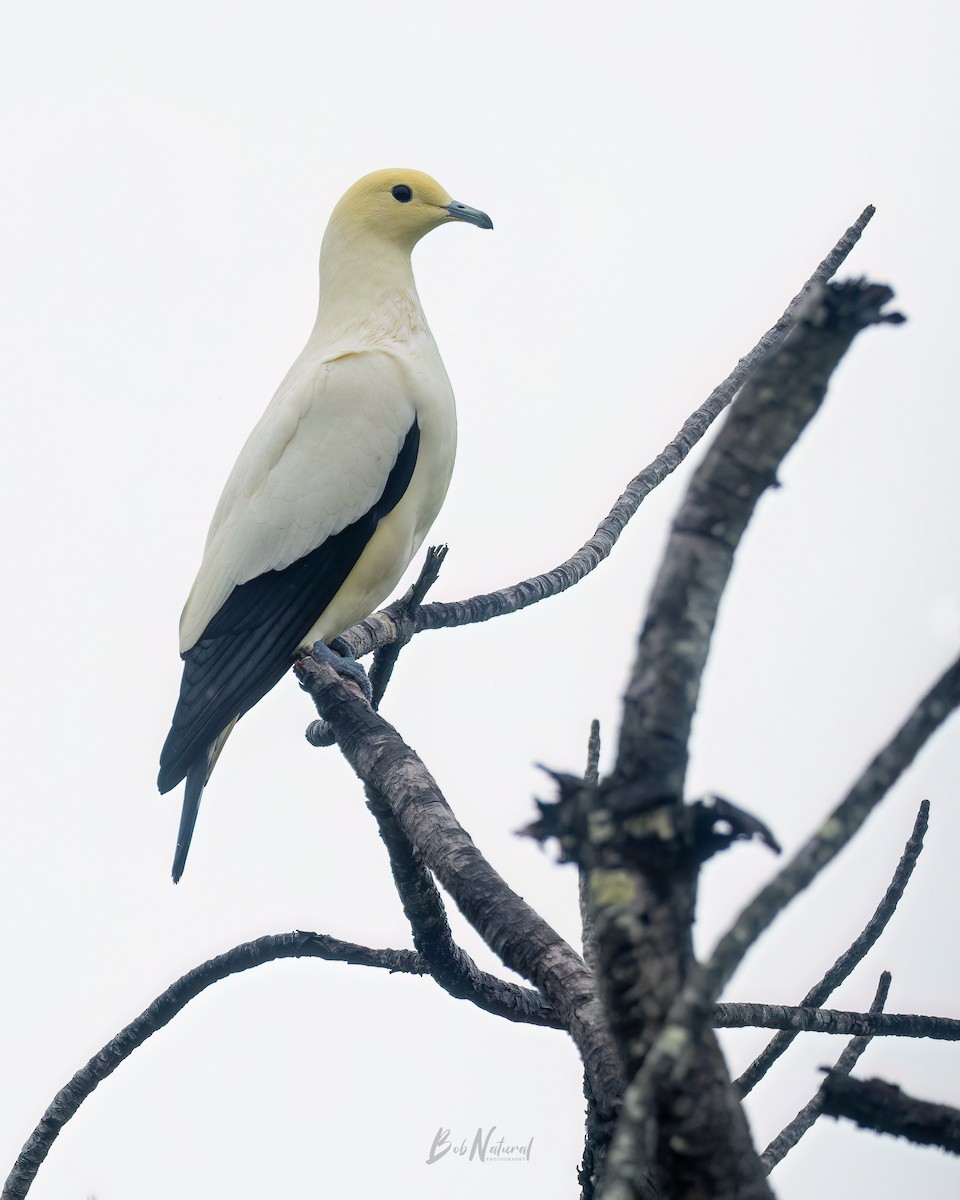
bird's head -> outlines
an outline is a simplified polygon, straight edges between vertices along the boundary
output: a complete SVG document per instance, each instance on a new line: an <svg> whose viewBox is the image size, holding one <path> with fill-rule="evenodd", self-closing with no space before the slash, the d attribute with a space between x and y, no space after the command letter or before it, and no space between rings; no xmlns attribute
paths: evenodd
<svg viewBox="0 0 960 1200"><path fill-rule="evenodd" d="M492 221L485 213L456 201L430 176L415 170L397 168L378 171L364 177L352 186L339 201L331 217L330 225L337 228L341 234L351 232L362 233L392 242L409 251L424 234L439 225L453 221L462 221L486 229L493 229Z"/></svg>

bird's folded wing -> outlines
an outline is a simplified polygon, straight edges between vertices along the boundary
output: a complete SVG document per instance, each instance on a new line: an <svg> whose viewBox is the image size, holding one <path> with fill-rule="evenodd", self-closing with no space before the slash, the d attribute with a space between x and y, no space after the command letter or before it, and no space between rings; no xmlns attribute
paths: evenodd
<svg viewBox="0 0 960 1200"><path fill-rule="evenodd" d="M227 484L210 533L203 562L181 622L184 668L180 698L161 758L160 790L170 790L230 722L254 705L285 673L298 646L343 584L383 516L393 508L405 492L416 464L420 436L414 407L383 355L357 354L328 365L275 400L245 446ZM356 388L371 389L361 406Z"/></svg>
<svg viewBox="0 0 960 1200"><path fill-rule="evenodd" d="M202 563L181 618L180 647L183 654L199 640L234 588L270 571L280 571L310 553L371 510L381 496L416 414L405 377L388 354L365 350L315 364L303 359L293 370L248 439L227 482L209 531Z"/></svg>

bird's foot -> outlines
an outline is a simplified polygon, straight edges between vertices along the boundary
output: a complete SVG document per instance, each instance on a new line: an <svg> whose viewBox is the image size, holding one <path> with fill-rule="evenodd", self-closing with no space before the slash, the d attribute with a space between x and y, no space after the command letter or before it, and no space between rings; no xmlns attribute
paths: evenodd
<svg viewBox="0 0 960 1200"><path fill-rule="evenodd" d="M314 645L325 645L337 655L352 661L356 661L356 655L350 643L341 636L338 635L332 639L329 644L321 643L317 643Z"/></svg>
<svg viewBox="0 0 960 1200"><path fill-rule="evenodd" d="M367 701L372 702L372 686L365 670L356 660L351 647L342 638L338 637L333 639L329 645L321 641L316 642L311 649L311 654L315 660L328 664L339 674L357 682Z"/></svg>

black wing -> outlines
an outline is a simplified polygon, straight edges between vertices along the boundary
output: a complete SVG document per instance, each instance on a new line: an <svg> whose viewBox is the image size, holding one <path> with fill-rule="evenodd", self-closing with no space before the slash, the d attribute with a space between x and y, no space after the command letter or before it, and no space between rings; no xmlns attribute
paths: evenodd
<svg viewBox="0 0 960 1200"><path fill-rule="evenodd" d="M171 790L203 756L228 724L254 706L285 675L306 635L326 609L354 567L381 519L391 512L406 491L417 462L420 432L416 418L406 437L380 497L366 514L284 569L270 571L235 588L207 626L197 643L185 655L181 689L170 731L161 753L158 786L161 793Z"/></svg>

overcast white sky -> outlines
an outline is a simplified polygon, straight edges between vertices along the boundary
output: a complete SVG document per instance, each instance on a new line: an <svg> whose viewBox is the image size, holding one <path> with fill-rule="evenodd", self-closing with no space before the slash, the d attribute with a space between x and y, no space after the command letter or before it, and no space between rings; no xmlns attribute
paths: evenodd
<svg viewBox="0 0 960 1200"><path fill-rule="evenodd" d="M155 794L156 761L179 684L176 625L217 496L236 453L313 324L318 246L330 207L355 177L382 166L413 165L494 218L494 234L459 226L432 233L414 256L420 292L459 400L461 447L454 483L433 535L452 547L436 597L455 599L548 569L582 542L625 485L773 320L839 234L870 201L879 209L848 270L893 283L909 324L865 333L839 371L827 403L750 527L723 608L696 728L689 794L716 789L762 816L795 849L955 652L960 634L956 378L958 9L952 4L595 3L167 3L157 7L93 2L21 5L2 38L2 314L4 577L4 829L0 894L7 985L0 1000L0 1178L59 1085L172 980L210 955L264 933L304 927L382 947L411 944L362 792L334 751L311 751L301 736L312 710L291 679L282 683L233 736L206 797L183 884L169 882L180 797ZM575 1198L582 1123L579 1063L562 1034L502 1024L420 981L308 960L270 965L210 989L103 1084L61 1136L30 1193L38 1200L358 1195ZM532 763L579 769L591 717L601 717L610 753L633 640L684 469L645 505L608 563L570 594L492 626L425 635L405 652L383 710L425 758L466 827L506 878L572 941L577 937L574 873L516 836L545 785ZM755 948L728 996L794 1003L863 926L888 880L923 796L934 804L928 849L889 932L835 1003L865 1008L884 967L894 972L888 1009L960 1016L956 931L960 723L940 732L857 843ZM822 1121L773 1176L780 1197L955 1197L960 1189L958 1162ZM893 1042L871 1046L860 1067L924 1096L960 1103L960 1046ZM755 1094L749 1112L761 1147L811 1094L842 1042L808 1037ZM706 868L698 935L707 947L777 864L749 846ZM479 1125L534 1144L530 1164L424 1163L438 1126L470 1138ZM735 1071L766 1038L747 1033L723 1039Z"/></svg>

